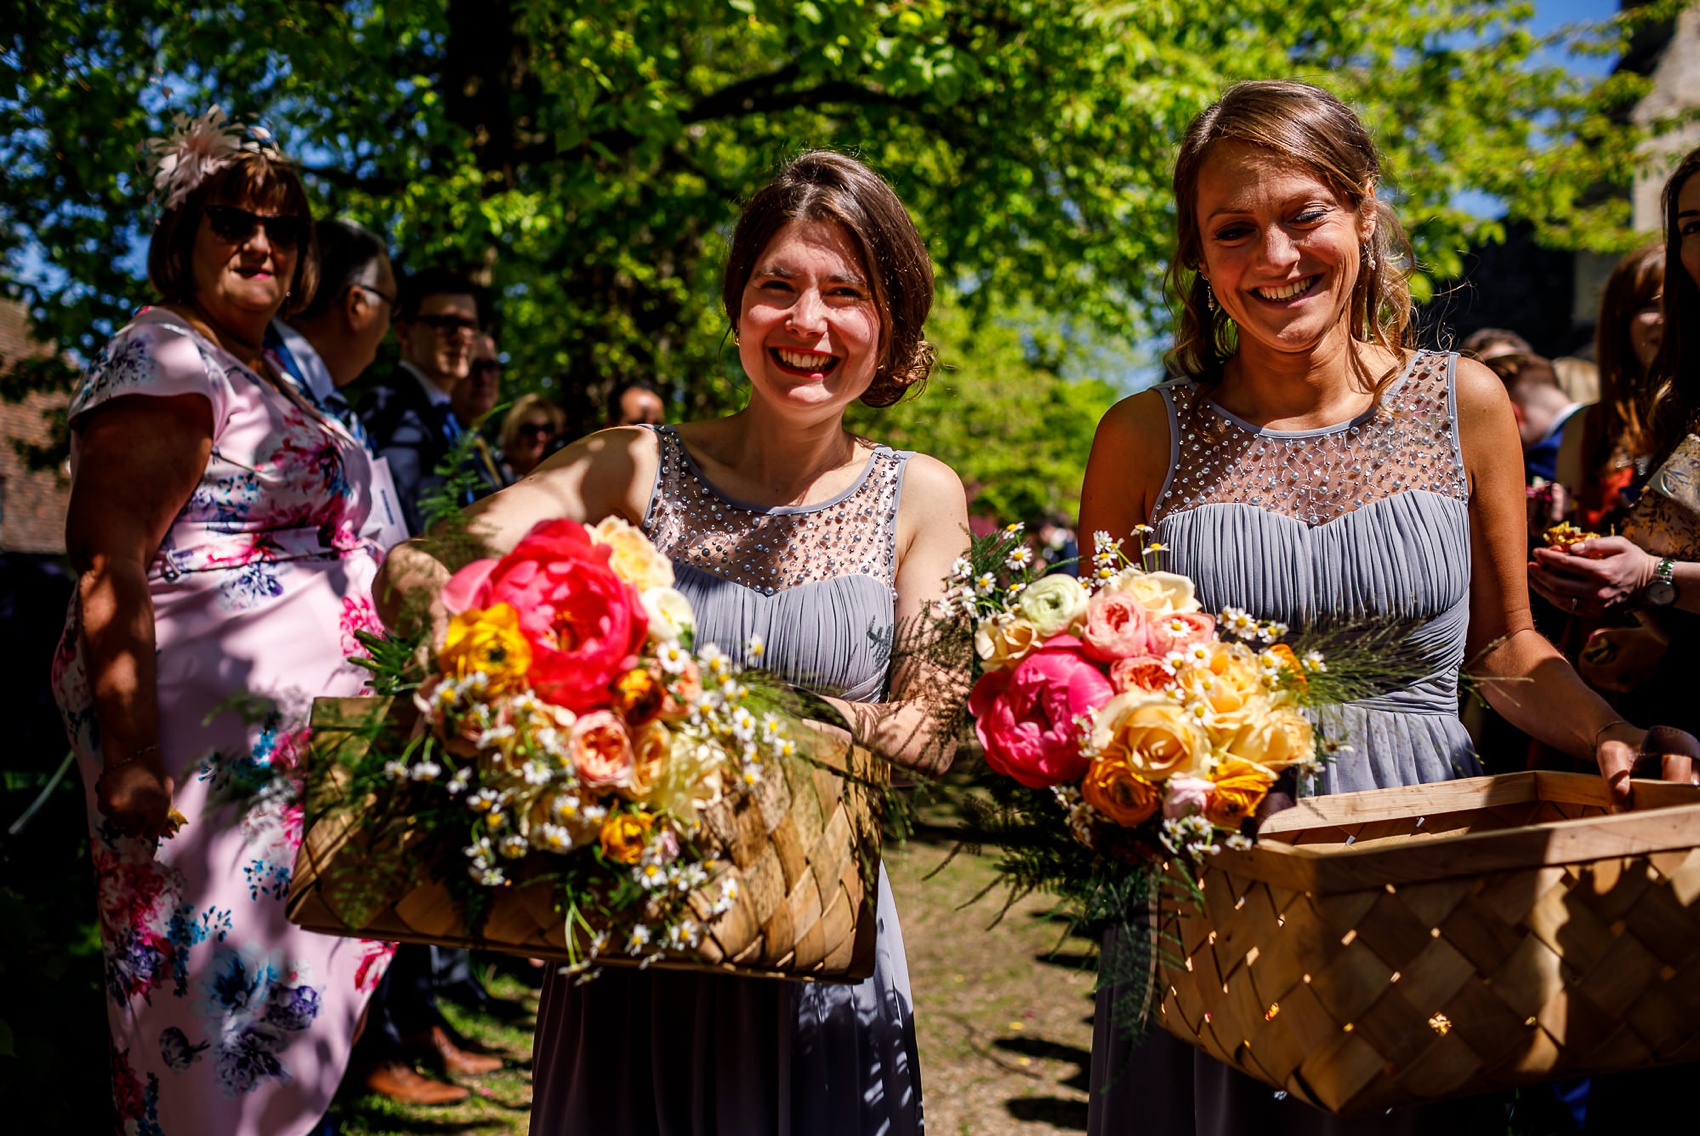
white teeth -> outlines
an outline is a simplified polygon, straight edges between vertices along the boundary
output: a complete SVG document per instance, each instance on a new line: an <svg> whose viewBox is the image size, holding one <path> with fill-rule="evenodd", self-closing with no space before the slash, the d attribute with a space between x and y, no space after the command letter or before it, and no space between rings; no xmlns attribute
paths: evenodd
<svg viewBox="0 0 1700 1136"><path fill-rule="evenodd" d="M1305 291L1314 281L1315 277L1307 277L1291 284L1275 288L1260 288L1256 290L1261 297L1273 301L1283 301L1296 297Z"/></svg>
<svg viewBox="0 0 1700 1136"><path fill-rule="evenodd" d="M776 349L776 353L782 362L791 367L806 370L824 370L830 367L835 360L835 356L810 352L800 352L783 349Z"/></svg>

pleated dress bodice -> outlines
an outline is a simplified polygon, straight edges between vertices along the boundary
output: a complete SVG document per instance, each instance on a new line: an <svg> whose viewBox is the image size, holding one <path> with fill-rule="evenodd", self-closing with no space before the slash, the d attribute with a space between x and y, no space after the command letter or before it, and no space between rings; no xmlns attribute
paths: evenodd
<svg viewBox="0 0 1700 1136"><path fill-rule="evenodd" d="M1318 791L1337 792L1431 782L1476 774L1480 768L1458 715L1458 678L1467 636L1471 564L1468 484L1458 439L1453 356L1419 351L1384 392L1378 406L1348 422L1315 430L1279 431L1259 428L1220 407L1195 382L1179 381L1160 387L1170 414L1171 469L1152 516L1166 567L1194 578L1206 611L1234 607L1287 624L1295 631L1336 629L1343 651L1373 652L1386 660L1386 675L1370 695L1322 712L1320 721L1329 737L1352 747L1322 774Z"/></svg>

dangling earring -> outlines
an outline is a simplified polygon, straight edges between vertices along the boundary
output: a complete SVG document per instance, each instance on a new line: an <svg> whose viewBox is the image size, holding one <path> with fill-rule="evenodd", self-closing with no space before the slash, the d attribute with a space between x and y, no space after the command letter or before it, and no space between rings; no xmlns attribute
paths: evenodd
<svg viewBox="0 0 1700 1136"><path fill-rule="evenodd" d="M1375 271L1377 262L1372 247L1366 244L1364 247L1367 270L1371 272Z"/></svg>
<svg viewBox="0 0 1700 1136"><path fill-rule="evenodd" d="M1206 297L1206 305L1209 312L1213 315L1216 313L1218 306L1210 284L1207 280L1205 283Z"/></svg>
<svg viewBox="0 0 1700 1136"><path fill-rule="evenodd" d="M739 345L740 342L739 337L739 330L735 325L731 330L731 336L735 345Z"/></svg>

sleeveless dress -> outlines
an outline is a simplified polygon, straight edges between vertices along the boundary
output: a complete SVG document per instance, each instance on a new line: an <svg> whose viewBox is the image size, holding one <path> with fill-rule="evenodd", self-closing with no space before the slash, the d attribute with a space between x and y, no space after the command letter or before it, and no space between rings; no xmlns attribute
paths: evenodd
<svg viewBox="0 0 1700 1136"><path fill-rule="evenodd" d="M542 994L534 1054L533 1136L914 1136L921 1131L921 1092L909 981L897 914L882 866L877 907L876 965L872 977L852 985L611 968L582 986L551 971ZM764 643L759 665L813 690L855 701L878 701L883 695L894 618L897 514L908 453L878 447L856 484L825 503L796 507L762 507L729 499L708 483L672 427L656 428L660 459L643 530L674 563L678 587L696 609L698 644L714 643L740 662L753 635Z"/></svg>
<svg viewBox="0 0 1700 1136"><path fill-rule="evenodd" d="M365 673L348 663L356 631L380 629L370 596L379 552L360 536L370 506L368 457L341 425L293 401L167 312L152 308L114 337L86 374L69 408L70 421L116 397L198 395L212 404L213 450L192 497L173 521L147 572L156 628L159 748L177 782L174 806L189 823L159 847L111 831L94 794L103 761L82 636L80 600L73 596L53 670L54 691L85 782L106 978L115 1102L122 1131L132 1136L300 1136L315 1128L342 1078L356 1024L388 961L391 945L310 934L285 920L284 902L301 833L301 805L285 792L237 809L215 799L234 773L257 766L292 768L302 758L311 697L360 693ZM224 705L240 694L268 700L254 722ZM81 460L73 433L73 471Z"/></svg>
<svg viewBox="0 0 1700 1136"><path fill-rule="evenodd" d="M1170 471L1152 513L1156 539L1167 547L1162 566L1194 578L1206 612L1234 605L1299 630L1328 623L1387 630L1401 645L1401 665L1423 671L1420 679L1320 713L1327 737L1353 746L1318 778L1317 792L1349 792L1479 775L1482 770L1458 714L1458 672L1464 660L1471 564L1468 484L1458 438L1454 378L1455 356L1418 351L1384 392L1380 406L1338 426L1302 431L1265 430L1230 414L1188 379L1159 387L1168 409L1171 445ZM1447 1124L1464 1136L1500 1106L1491 1098L1412 1110L1351 1122L1329 1117L1189 1048L1161 1030L1131 1055L1110 1026L1109 991L1099 991L1094 1033L1089 1132L1140 1136L1437 1131Z"/></svg>

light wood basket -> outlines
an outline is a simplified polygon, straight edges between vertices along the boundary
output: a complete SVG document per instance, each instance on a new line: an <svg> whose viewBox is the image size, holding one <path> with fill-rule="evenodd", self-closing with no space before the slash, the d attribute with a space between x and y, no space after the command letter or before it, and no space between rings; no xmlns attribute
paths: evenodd
<svg viewBox="0 0 1700 1136"><path fill-rule="evenodd" d="M695 957L667 956L656 967L806 980L855 982L873 972L885 763L856 746L841 759L850 775L800 761L789 762L783 776L770 776L751 792L703 811L705 834L717 849L719 869L687 900L708 932ZM347 865L364 863L374 840L346 811L312 820L296 860L287 917L303 928L333 935L478 948L562 960L569 959L565 922L548 881L527 879L526 865L544 852L519 860L514 884L498 890L492 909L476 930L470 930L447 888L418 871L402 870L387 882ZM368 741L358 729L373 718L403 712L387 698L316 699L312 762L325 763ZM417 833L385 838L388 863L417 863ZM718 917L709 913L729 875L740 883L736 904ZM599 957L599 965L637 965L612 946ZM582 954L587 936L581 929L576 949Z"/></svg>
<svg viewBox="0 0 1700 1136"><path fill-rule="evenodd" d="M1563 1078L1700 1059L1700 787L1635 781L1635 811L1611 815L1598 776L1531 772L1307 799L1265 822L1256 847L1214 857L1201 877L1203 908L1168 888L1159 909L1160 1022L1168 1031L1235 1068L1330 1113L1357 1114Z"/></svg>

